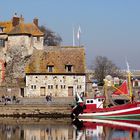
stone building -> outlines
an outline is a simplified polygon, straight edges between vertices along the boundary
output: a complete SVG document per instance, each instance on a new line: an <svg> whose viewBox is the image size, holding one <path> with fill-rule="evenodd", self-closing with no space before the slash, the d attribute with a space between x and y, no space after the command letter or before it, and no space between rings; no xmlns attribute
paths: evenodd
<svg viewBox="0 0 140 140"><path fill-rule="evenodd" d="M12 20L4 22L0 22L0 47L4 49L5 51L9 48L13 46L24 46L28 48L29 53L32 53L34 46L37 49L43 49L43 45L44 33L39 30L38 25L38 19L36 18L34 18L32 23L26 23L24 22L24 18L22 16L18 17L17 15L14 15L12 19Z"/></svg>
<svg viewBox="0 0 140 140"><path fill-rule="evenodd" d="M8 50L15 47L19 47L23 48L20 50L26 50L26 52L24 55L25 57L32 54L34 48L40 50L44 49L43 48L44 33L41 32L38 27L38 19L36 18L34 18L32 23L26 23L24 22L24 18L21 16L19 17L15 14L11 20L9 21L0 22L0 85L3 80L5 76L5 64L8 63L9 60L10 62L11 56L8 56Z"/></svg>
<svg viewBox="0 0 140 140"><path fill-rule="evenodd" d="M64 97L71 96L75 96L76 92L80 93L84 93L85 91L85 84L86 80L85 75L85 51L83 47L63 47L57 46L55 47L50 47L49 46L47 50L34 50L34 51L29 63L26 68L26 89L25 96L44 96L48 95L57 96L66 96Z"/></svg>

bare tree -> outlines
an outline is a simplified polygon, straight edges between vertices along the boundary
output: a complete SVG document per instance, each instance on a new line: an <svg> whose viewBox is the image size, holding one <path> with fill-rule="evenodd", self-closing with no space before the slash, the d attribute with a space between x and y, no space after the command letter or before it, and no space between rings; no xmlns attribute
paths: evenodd
<svg viewBox="0 0 140 140"><path fill-rule="evenodd" d="M62 41L62 39L59 34L56 33L49 29L48 29L44 26L40 26L39 29L45 34L44 39L44 45L51 46L56 46L60 45L60 44Z"/></svg>
<svg viewBox="0 0 140 140"><path fill-rule="evenodd" d="M96 75L94 75L96 79L101 83L99 84L103 84L103 78L104 80L105 76L110 75L113 77L120 77L121 75L120 69L110 60L106 57L102 56L97 56L95 59L93 66L92 64L92 69L93 69L95 73L94 74Z"/></svg>

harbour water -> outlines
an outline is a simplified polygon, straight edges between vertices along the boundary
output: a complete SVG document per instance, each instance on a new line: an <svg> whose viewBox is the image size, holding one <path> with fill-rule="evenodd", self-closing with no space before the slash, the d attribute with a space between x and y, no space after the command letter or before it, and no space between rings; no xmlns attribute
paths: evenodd
<svg viewBox="0 0 140 140"><path fill-rule="evenodd" d="M1 118L0 121L0 140L139 140L140 138L140 131L139 124L135 123L122 122L118 122L118 124L102 121L94 120L94 122L83 122L74 123L69 119L44 119L30 118L26 119L14 118L13 119L9 118Z"/></svg>

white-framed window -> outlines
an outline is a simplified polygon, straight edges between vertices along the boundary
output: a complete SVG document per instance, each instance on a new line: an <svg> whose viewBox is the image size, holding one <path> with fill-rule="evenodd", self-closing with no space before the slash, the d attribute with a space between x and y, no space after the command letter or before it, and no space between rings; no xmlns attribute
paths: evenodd
<svg viewBox="0 0 140 140"><path fill-rule="evenodd" d="M48 89L53 89L53 85L48 85Z"/></svg>
<svg viewBox="0 0 140 140"><path fill-rule="evenodd" d="M4 28L2 27L0 27L0 33L2 33Z"/></svg>
<svg viewBox="0 0 140 140"><path fill-rule="evenodd" d="M73 65L65 65L65 68L66 72L73 72Z"/></svg>
<svg viewBox="0 0 140 140"><path fill-rule="evenodd" d="M36 136L31 136L31 140L37 140Z"/></svg>
<svg viewBox="0 0 140 140"><path fill-rule="evenodd" d="M31 89L36 89L36 85L31 85Z"/></svg>
<svg viewBox="0 0 140 140"><path fill-rule="evenodd" d="M4 39L0 39L0 47L5 47L5 40Z"/></svg>
<svg viewBox="0 0 140 140"><path fill-rule="evenodd" d="M61 89L65 89L66 87L66 85L61 85Z"/></svg>
<svg viewBox="0 0 140 140"><path fill-rule="evenodd" d="M54 70L54 66L52 65L47 65L47 68L48 72L53 72Z"/></svg>
<svg viewBox="0 0 140 140"><path fill-rule="evenodd" d="M37 41L40 41L40 37L37 37Z"/></svg>
<svg viewBox="0 0 140 140"><path fill-rule="evenodd" d="M77 85L77 89L81 89L83 87L81 85Z"/></svg>

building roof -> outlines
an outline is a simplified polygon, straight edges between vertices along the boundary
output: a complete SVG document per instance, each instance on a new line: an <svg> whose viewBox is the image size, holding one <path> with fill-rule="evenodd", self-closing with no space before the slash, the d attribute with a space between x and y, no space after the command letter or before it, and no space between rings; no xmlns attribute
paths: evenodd
<svg viewBox="0 0 140 140"><path fill-rule="evenodd" d="M85 51L83 47L62 47L56 46L58 47L54 49L44 50L35 50L32 55L30 61L26 67L26 74L37 74L35 73L42 74L49 73L47 70L47 66L52 65L54 66L54 69L53 74L67 74L66 69L65 71L65 66L68 65L72 65L73 67L73 71L68 74L85 74ZM51 72L50 74L52 74Z"/></svg>
<svg viewBox="0 0 140 140"><path fill-rule="evenodd" d="M10 32L12 29L13 28L12 21L8 21L6 22L0 22L0 27L4 27L4 31L2 32L6 33Z"/></svg>
<svg viewBox="0 0 140 140"><path fill-rule="evenodd" d="M12 29L8 34L11 35L28 34L35 36L43 36L44 34L44 33L40 31L38 27L33 23L27 23L29 24L21 23L19 24Z"/></svg>
<svg viewBox="0 0 140 140"><path fill-rule="evenodd" d="M2 22L0 22L0 27L3 27L3 33L5 33L9 35L13 35L28 34L34 36L43 36L44 34L45 33L41 32L37 25L34 24L36 23L24 23L24 19L21 17L12 17L14 18L10 21Z"/></svg>

